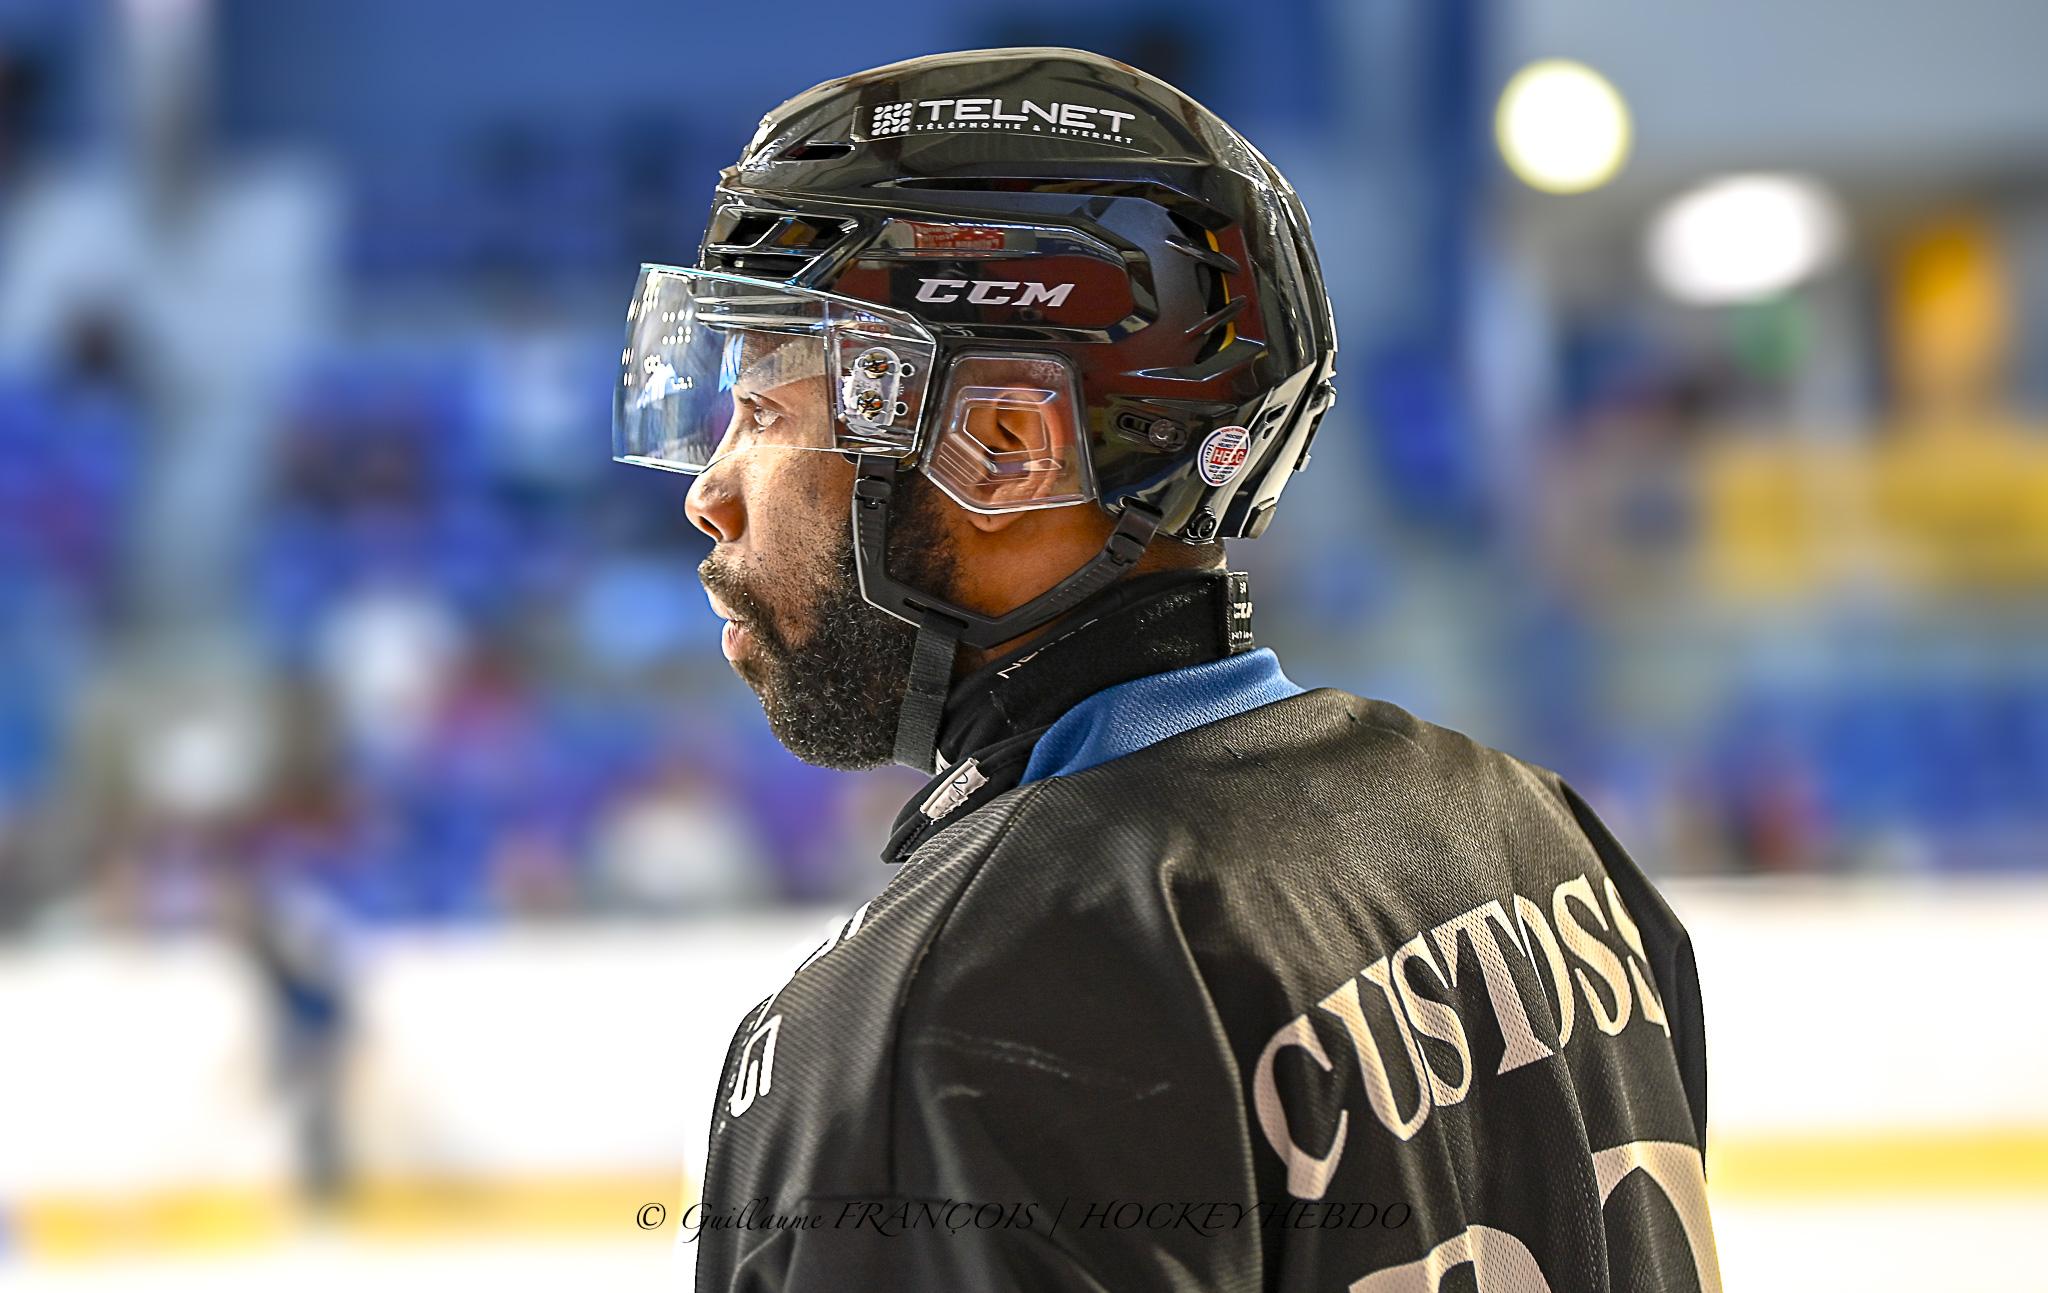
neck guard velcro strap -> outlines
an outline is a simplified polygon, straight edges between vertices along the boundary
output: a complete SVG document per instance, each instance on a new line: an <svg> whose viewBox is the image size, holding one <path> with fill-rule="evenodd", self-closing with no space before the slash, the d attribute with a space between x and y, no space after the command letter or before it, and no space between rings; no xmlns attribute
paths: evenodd
<svg viewBox="0 0 2048 1293"><path fill-rule="evenodd" d="M1252 649L1249 584L1243 572L1159 571L1130 578L1097 595L1064 620L997 657L985 661L952 684L939 725L937 757L945 766L899 812L882 857L888 863L902 862L930 836L1019 784L1038 741L1053 723L1086 697L1133 679L1221 659Z"/></svg>
<svg viewBox="0 0 2048 1293"><path fill-rule="evenodd" d="M913 651L913 657L899 714L893 760L929 776L939 771L936 744L940 722L951 685L961 625L937 610L927 610L922 618Z"/></svg>

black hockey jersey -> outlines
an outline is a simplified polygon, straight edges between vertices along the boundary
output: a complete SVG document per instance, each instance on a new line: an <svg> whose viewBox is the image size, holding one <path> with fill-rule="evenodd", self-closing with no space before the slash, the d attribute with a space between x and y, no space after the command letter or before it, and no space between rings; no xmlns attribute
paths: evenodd
<svg viewBox="0 0 2048 1293"><path fill-rule="evenodd" d="M1195 728L1085 771L1010 788L965 810L915 847L887 884L741 1022L726 1056L701 1201L682 1217L703 1293L846 1290L1341 1291L1717 1290L1702 1164L1706 1110L1701 1005L1690 945L1674 915L1585 803L1558 776L1380 702L1322 688Z"/></svg>

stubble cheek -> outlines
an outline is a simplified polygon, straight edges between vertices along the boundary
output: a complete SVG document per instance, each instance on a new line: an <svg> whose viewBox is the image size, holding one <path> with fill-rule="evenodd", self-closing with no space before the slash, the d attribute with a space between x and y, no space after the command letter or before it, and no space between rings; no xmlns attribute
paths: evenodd
<svg viewBox="0 0 2048 1293"><path fill-rule="evenodd" d="M836 596L842 575L839 557L849 527L853 467L837 454L792 451L768 485L775 499L771 529L761 550L764 594L775 611L777 636L787 647L800 648L817 632L821 607Z"/></svg>

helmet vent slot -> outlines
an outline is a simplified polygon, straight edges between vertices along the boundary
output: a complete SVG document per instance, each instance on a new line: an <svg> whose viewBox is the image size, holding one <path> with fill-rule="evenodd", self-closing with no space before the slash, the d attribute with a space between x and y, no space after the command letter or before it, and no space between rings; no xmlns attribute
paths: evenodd
<svg viewBox="0 0 2048 1293"><path fill-rule="evenodd" d="M720 246L735 249L754 248L778 223L778 218L772 214L742 211L732 213L729 226L723 229L714 228L713 241Z"/></svg>
<svg viewBox="0 0 2048 1293"><path fill-rule="evenodd" d="M1226 276L1240 272L1240 263L1216 247L1214 234L1177 211L1169 215L1180 234L1167 240L1166 245L1195 262L1195 272L1204 300L1204 317L1189 327L1184 335L1205 338L1192 361L1198 364L1214 356L1235 338L1235 329L1227 326L1246 307L1247 298L1230 296Z"/></svg>
<svg viewBox="0 0 2048 1293"><path fill-rule="evenodd" d="M735 207L717 213L703 248L706 267L788 278L799 273L816 257L842 240L854 223L846 219Z"/></svg>
<svg viewBox="0 0 2048 1293"><path fill-rule="evenodd" d="M848 142L812 140L786 149L780 156L780 160L799 161L809 161L824 160L844 156L854 151L854 145Z"/></svg>

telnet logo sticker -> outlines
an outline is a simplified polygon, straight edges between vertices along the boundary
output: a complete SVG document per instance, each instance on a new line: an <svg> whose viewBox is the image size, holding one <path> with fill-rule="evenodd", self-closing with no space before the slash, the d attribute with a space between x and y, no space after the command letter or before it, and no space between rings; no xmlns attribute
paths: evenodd
<svg viewBox="0 0 2048 1293"><path fill-rule="evenodd" d="M916 102L900 102L873 109L871 122L870 135L875 137L907 133L911 127L913 110L918 106Z"/></svg>
<svg viewBox="0 0 2048 1293"><path fill-rule="evenodd" d="M903 136L926 131L999 130L1087 139L1125 147L1137 147L1137 140L1126 130L1137 114L1127 111L1077 103L993 98L962 98L907 101L873 107L865 139L872 140Z"/></svg>

